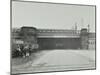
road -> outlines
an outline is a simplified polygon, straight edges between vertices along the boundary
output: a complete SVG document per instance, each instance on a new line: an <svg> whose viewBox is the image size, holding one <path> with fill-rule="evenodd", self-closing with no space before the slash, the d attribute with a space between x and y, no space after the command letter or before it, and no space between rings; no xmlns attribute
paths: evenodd
<svg viewBox="0 0 100 75"><path fill-rule="evenodd" d="M95 55L94 51L88 51L90 52L86 51L82 51L68 50L50 50L52 51L48 50L50 51L44 51L44 52L35 62L33 61L29 62L31 63L26 63L28 64L27 66L23 68L19 68L13 69L13 73L24 73L33 72L37 72L52 71L71 70L87 69L94 69L95 67L95 61L94 57L95 59L94 55L95 57L94 53Z"/></svg>

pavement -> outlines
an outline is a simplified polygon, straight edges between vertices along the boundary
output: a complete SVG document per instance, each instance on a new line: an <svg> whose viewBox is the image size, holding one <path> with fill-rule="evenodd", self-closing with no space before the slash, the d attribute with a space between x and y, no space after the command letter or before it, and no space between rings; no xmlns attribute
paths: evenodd
<svg viewBox="0 0 100 75"><path fill-rule="evenodd" d="M17 73L24 73L41 72L56 71L70 70L74 70L87 69L95 69L95 51L93 50L65 50L61 49L63 50L59 49L61 50L44 50L36 54L38 57L35 61L34 59L25 64L24 65L23 63L24 67L20 67L20 66L16 68L13 67L12 69L12 73L16 74Z"/></svg>

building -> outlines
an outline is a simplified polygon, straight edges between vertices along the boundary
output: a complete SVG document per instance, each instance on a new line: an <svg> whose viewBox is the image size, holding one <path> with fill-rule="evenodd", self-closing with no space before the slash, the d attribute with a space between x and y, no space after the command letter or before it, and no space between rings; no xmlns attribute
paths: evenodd
<svg viewBox="0 0 100 75"><path fill-rule="evenodd" d="M96 42L96 33L89 33L89 49L95 49L96 47L95 48Z"/></svg>

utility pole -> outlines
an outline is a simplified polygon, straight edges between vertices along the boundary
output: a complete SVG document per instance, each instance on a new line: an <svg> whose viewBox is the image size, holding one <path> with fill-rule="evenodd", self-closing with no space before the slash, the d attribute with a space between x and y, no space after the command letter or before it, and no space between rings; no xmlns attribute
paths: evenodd
<svg viewBox="0 0 100 75"><path fill-rule="evenodd" d="M77 21L75 24L75 33L77 33Z"/></svg>
<svg viewBox="0 0 100 75"><path fill-rule="evenodd" d="M84 27L84 20L85 19L81 18L81 23L82 27L80 28Z"/></svg>
<svg viewBox="0 0 100 75"><path fill-rule="evenodd" d="M90 25L88 23L88 34L90 30Z"/></svg>
<svg viewBox="0 0 100 75"><path fill-rule="evenodd" d="M88 23L88 50L89 48L89 35L90 29L90 25Z"/></svg>

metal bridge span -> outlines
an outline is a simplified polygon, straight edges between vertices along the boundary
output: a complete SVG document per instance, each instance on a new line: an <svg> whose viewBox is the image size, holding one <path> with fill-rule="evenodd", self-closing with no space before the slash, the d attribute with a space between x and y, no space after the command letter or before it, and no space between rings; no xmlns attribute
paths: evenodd
<svg viewBox="0 0 100 75"><path fill-rule="evenodd" d="M80 36L80 31L79 30L75 31L77 30L48 30L44 29L42 30L38 30L37 37L40 38L79 38Z"/></svg>
<svg viewBox="0 0 100 75"><path fill-rule="evenodd" d="M76 49L80 48L80 35L79 31L71 30L46 30L42 29L44 30L39 30L37 34L38 43L39 45L39 49Z"/></svg>

